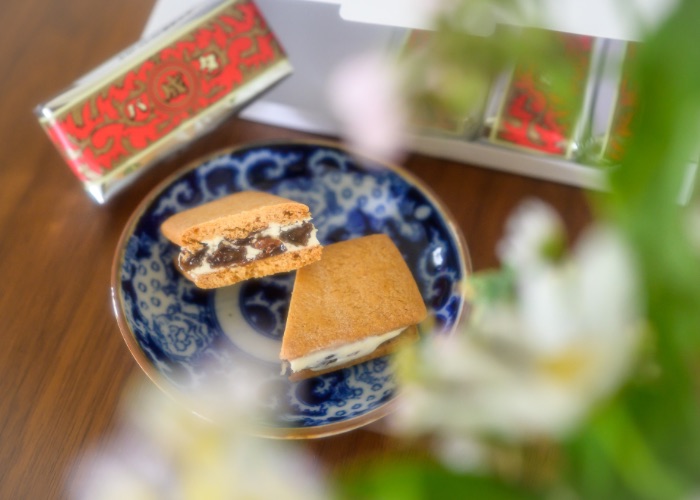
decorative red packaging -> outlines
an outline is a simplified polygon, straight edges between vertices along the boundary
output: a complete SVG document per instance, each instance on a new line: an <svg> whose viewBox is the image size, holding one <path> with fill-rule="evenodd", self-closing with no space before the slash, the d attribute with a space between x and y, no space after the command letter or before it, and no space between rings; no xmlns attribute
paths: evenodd
<svg viewBox="0 0 700 500"><path fill-rule="evenodd" d="M41 124L70 167L96 201L103 203L117 191L131 182L148 166L206 132L243 104L291 73L292 69L282 48L252 0L216 0L190 12L158 34L127 49L78 81L68 90L35 110Z"/></svg>
<svg viewBox="0 0 700 500"><path fill-rule="evenodd" d="M561 48L564 56L556 61L535 58L516 62L496 117L490 131L490 139L493 143L569 159L576 157L587 117L589 103L595 83L592 76L597 49L597 39L593 37L553 31L537 30L540 36L546 36L548 43ZM555 70L566 76L564 86L555 88L552 76Z"/></svg>
<svg viewBox="0 0 700 500"><path fill-rule="evenodd" d="M636 62L636 55L639 48L639 42L626 42L625 55L620 77L609 129L604 138L601 150L601 162L605 164L620 164L623 158L627 143L631 137L631 124L638 107L638 92L637 83L634 77L633 67Z"/></svg>

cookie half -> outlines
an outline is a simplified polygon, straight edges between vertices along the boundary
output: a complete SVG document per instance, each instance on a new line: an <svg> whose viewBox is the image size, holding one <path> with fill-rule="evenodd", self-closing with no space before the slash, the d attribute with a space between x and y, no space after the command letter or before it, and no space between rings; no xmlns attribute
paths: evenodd
<svg viewBox="0 0 700 500"><path fill-rule="evenodd" d="M280 354L284 370L291 380L297 380L336 370L393 352L401 346L418 338L416 325L426 317L427 310L412 274L398 249L387 235L367 236L325 246L322 259L297 271Z"/></svg>
<svg viewBox="0 0 700 500"><path fill-rule="evenodd" d="M181 248L176 263L183 274L201 288L214 288L226 286L245 280L298 269L320 259L322 248L317 238L309 209L306 205L264 192L244 191L196 207L176 214L164 221L160 228L165 237Z"/></svg>

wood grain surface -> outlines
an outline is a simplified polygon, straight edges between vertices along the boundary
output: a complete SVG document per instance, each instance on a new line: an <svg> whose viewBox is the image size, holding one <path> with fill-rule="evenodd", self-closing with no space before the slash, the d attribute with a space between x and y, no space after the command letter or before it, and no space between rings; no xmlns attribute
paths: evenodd
<svg viewBox="0 0 700 500"><path fill-rule="evenodd" d="M66 478L89 447L109 437L117 424L116 412L124 389L131 379L145 379L124 344L110 305L110 267L120 233L135 206L160 179L189 161L227 146L260 140L314 138L308 134L253 123L234 118L147 173L137 183L104 207L92 202L42 132L33 114L34 107L110 56L137 40L152 7L152 0L123 0L116 2L84 0L12 0L0 2L0 69L0 232L0 430L0 499L45 499L66 497ZM404 165L428 184L451 211L465 235L475 270L497 265L494 248L509 212L522 198L540 197L559 209L574 238L592 218L584 194L574 188L501 173L478 167L416 155L408 157ZM303 444L330 470L340 474L350 463L370 457L388 461L397 456L422 452L370 430L360 430Z"/></svg>

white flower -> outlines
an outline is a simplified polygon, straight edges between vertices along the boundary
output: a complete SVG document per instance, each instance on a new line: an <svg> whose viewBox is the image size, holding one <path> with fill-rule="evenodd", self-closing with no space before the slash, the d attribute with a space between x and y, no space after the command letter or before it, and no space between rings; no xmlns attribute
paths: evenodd
<svg viewBox="0 0 700 500"><path fill-rule="evenodd" d="M86 455L70 486L73 499L153 499L184 500L197 499L226 500L234 498L285 499L328 499L329 492L314 461L293 443L253 437L245 432L246 421L240 410L241 404L250 407L249 392L243 387L227 387L217 395L222 400L235 397L218 408L216 414L220 420L213 422L201 418L150 385L126 396L126 420L116 437L109 445ZM209 393L207 400L210 404L214 395Z"/></svg>
<svg viewBox="0 0 700 500"><path fill-rule="evenodd" d="M113 443L100 450L93 450L82 457L82 466L76 472L70 485L70 498L77 500L117 500L126 499L141 500L166 498L175 500L184 497L176 490L177 478L167 456L157 449L147 445L144 440L124 437L117 443Z"/></svg>
<svg viewBox="0 0 700 500"><path fill-rule="evenodd" d="M508 441L521 442L543 437L558 439L575 429L597 403L609 396L623 383L635 358L641 327L638 291L631 253L618 233L607 227L595 227L585 233L571 256L552 261L540 258L538 248L557 226L550 210L542 205L528 204L536 210L519 211L503 253L509 264L514 294L480 302L476 296L475 314L463 333L447 338L429 338L419 353L415 374L406 381L404 396L393 421L399 430L410 433L436 433L444 443L450 439L480 439L497 436Z"/></svg>
<svg viewBox="0 0 700 500"><path fill-rule="evenodd" d="M334 70L328 83L328 94L330 107L339 121L345 137L351 147L366 155L389 161L397 161L400 157L405 144L406 113L400 89L400 82L395 61L378 52L371 52L358 55L341 62Z"/></svg>
<svg viewBox="0 0 700 500"><path fill-rule="evenodd" d="M552 246L561 245L564 231L563 224L560 217L552 207L537 199L530 199L521 203L507 221L504 238L498 244L496 250L501 263L524 272L532 268L537 269L551 260L547 254L547 250Z"/></svg>
<svg viewBox="0 0 700 500"><path fill-rule="evenodd" d="M451 436L447 439L438 439L436 446L436 452L446 466L458 473L462 473L481 470L483 469L488 461L487 450L483 447L481 443L467 436Z"/></svg>

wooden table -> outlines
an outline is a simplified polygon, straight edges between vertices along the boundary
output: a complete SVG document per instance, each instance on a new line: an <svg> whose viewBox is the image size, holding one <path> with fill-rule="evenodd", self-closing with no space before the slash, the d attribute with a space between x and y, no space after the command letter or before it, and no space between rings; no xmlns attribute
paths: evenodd
<svg viewBox="0 0 700 500"><path fill-rule="evenodd" d="M145 379L123 342L112 311L110 299L110 267L120 233L135 206L160 179L184 163L226 146L259 140L314 138L304 133L232 119L173 158L158 165L129 190L105 206L98 206L88 197L45 136L32 113L33 107L138 38L152 6L152 1L130 0L115 2L84 0L16 0L0 2L0 103L0 231L0 334L3 341L0 350L0 499L57 499L65 495L65 473L77 462L88 445L109 436L115 425L115 412L125 386L132 377ZM407 159L405 167L429 184L453 213L467 239L475 270L497 265L494 249L510 209L525 197L540 197L559 209L574 237L591 219L584 195L574 188L506 174L482 168L416 155ZM363 429L305 443L328 469L339 471L352 460L368 457L390 458L402 453L413 453L391 439Z"/></svg>

